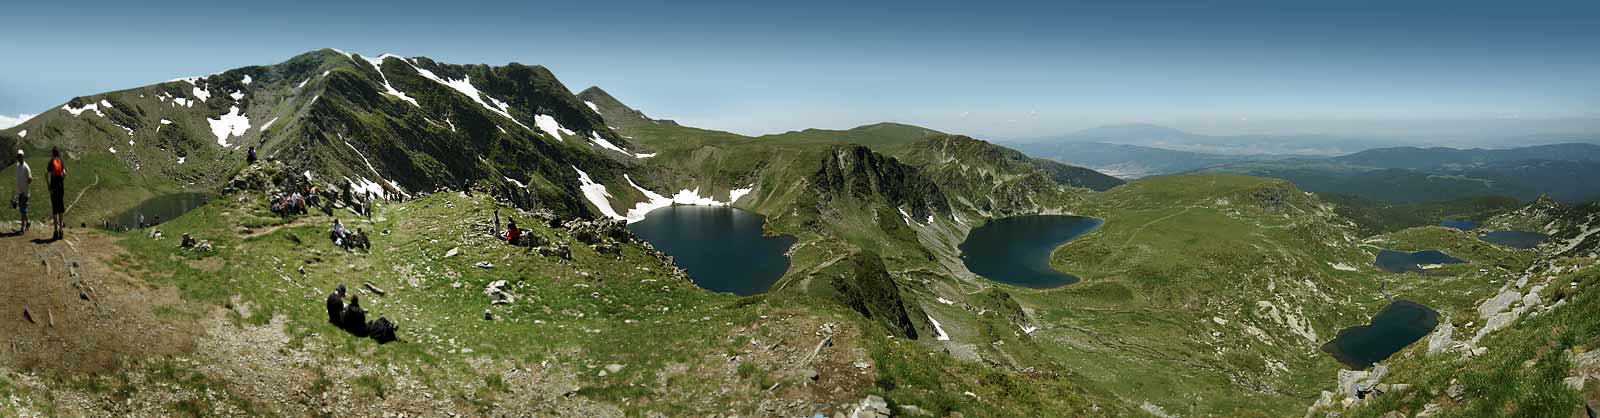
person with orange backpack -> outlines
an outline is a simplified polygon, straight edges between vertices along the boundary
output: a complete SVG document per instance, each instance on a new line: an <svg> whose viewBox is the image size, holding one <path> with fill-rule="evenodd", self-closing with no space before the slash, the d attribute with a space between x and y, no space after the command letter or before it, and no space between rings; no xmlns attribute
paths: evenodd
<svg viewBox="0 0 1600 418"><path fill-rule="evenodd" d="M63 238L64 228L63 214L66 209L64 201L64 185L66 173L60 154L59 148L53 147L51 153L52 157L48 166L49 182L48 186L52 205L52 219L55 227L52 238L57 239Z"/></svg>

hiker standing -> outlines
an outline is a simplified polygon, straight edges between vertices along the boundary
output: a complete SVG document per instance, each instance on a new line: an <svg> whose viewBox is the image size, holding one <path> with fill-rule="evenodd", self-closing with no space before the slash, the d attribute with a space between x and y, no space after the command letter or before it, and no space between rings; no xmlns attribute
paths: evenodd
<svg viewBox="0 0 1600 418"><path fill-rule="evenodd" d="M29 189L32 180L31 169L25 161L25 155L23 150L18 149L16 155L16 206L20 213L21 217L21 228L19 232L26 232L29 227L28 209Z"/></svg>
<svg viewBox="0 0 1600 418"><path fill-rule="evenodd" d="M48 165L49 177L49 188L52 206L52 218L54 225L53 239L61 239L64 234L64 228L63 215L65 210L64 195L64 186L66 171L58 147L53 147L51 153L52 158Z"/></svg>
<svg viewBox="0 0 1600 418"><path fill-rule="evenodd" d="M247 164L254 165L257 161L257 152L255 146L250 146L248 151L247 160Z"/></svg>

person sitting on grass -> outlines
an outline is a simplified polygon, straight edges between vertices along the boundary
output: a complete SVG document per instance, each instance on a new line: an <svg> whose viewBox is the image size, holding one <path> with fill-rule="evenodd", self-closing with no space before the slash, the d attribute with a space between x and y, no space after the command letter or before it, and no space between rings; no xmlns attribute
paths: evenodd
<svg viewBox="0 0 1600 418"><path fill-rule="evenodd" d="M369 333L365 310L359 305L359 295L352 295L350 303L344 307L341 318L341 327L347 331L359 337L366 337Z"/></svg>
<svg viewBox="0 0 1600 418"><path fill-rule="evenodd" d="M506 234L507 242L512 245L518 245L519 241L523 235L523 231L518 227L514 219L508 218L508 222Z"/></svg>
<svg viewBox="0 0 1600 418"><path fill-rule="evenodd" d="M350 231L344 227L339 219L335 219L330 232L330 238L334 244L342 248L348 249L350 245L349 243Z"/></svg>
<svg viewBox="0 0 1600 418"><path fill-rule="evenodd" d="M329 322L336 325L340 324L345 306L343 302L345 296L346 290L345 286L341 283L336 287L335 291L328 296L326 302L326 307L329 318Z"/></svg>
<svg viewBox="0 0 1600 418"><path fill-rule="evenodd" d="M350 236L350 247L355 248L359 248L370 251L371 246L368 237L362 228L357 228L356 232Z"/></svg>

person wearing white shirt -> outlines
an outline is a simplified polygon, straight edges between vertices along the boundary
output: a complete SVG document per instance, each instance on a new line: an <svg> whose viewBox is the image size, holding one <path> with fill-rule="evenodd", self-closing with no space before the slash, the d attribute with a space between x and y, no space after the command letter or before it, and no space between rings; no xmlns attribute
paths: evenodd
<svg viewBox="0 0 1600 418"><path fill-rule="evenodd" d="M32 180L31 169L25 161L25 154L23 150L18 149L16 155L16 202L15 206L19 210L21 218L21 228L18 233L26 232L29 227L28 211L29 189Z"/></svg>

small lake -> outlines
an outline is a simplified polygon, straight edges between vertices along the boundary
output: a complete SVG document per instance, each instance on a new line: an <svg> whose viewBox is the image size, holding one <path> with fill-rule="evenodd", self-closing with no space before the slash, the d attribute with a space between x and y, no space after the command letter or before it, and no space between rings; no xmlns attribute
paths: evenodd
<svg viewBox="0 0 1600 418"><path fill-rule="evenodd" d="M726 207L684 206L663 207L649 212L643 220L627 225L628 229L640 239L650 243L657 249L673 257L677 265L685 269L695 284L708 290L746 296L765 292L789 269L790 261L785 253L798 239L789 235L769 237L763 235L764 216L748 211Z"/></svg>
<svg viewBox="0 0 1600 418"><path fill-rule="evenodd" d="M1407 252L1384 249L1380 251L1375 260L1375 264L1380 270L1392 273L1415 272L1421 273L1425 271L1420 265L1439 264L1452 264L1465 263L1465 261L1451 256L1441 251L1435 250L1427 250L1412 252Z"/></svg>
<svg viewBox="0 0 1600 418"><path fill-rule="evenodd" d="M1493 231L1478 236L1482 240L1494 244L1517 249L1529 249L1534 248L1545 240L1548 236L1539 233L1524 231Z"/></svg>
<svg viewBox="0 0 1600 418"><path fill-rule="evenodd" d="M185 192L159 196L144 201L132 208L109 218L106 226L113 230L123 230L155 225L165 221L171 220L204 204L212 198L209 194L194 192Z"/></svg>
<svg viewBox="0 0 1600 418"><path fill-rule="evenodd" d="M1478 227L1477 222L1469 220L1462 220L1449 219L1441 221L1440 225L1464 231L1469 231Z"/></svg>
<svg viewBox="0 0 1600 418"><path fill-rule="evenodd" d="M1383 308L1367 325L1356 326L1339 331L1335 339L1320 348L1351 369L1363 370L1387 358L1427 335L1438 325L1439 314L1427 306L1404 300L1396 300Z"/></svg>
<svg viewBox="0 0 1600 418"><path fill-rule="evenodd" d="M1051 253L1063 244L1096 229L1103 223L1102 219L1065 215L1027 215L995 219L972 231L963 243L959 246L965 266L974 273L994 281L1033 288L1049 288L1079 282L1077 277L1053 269L1049 264Z"/></svg>

